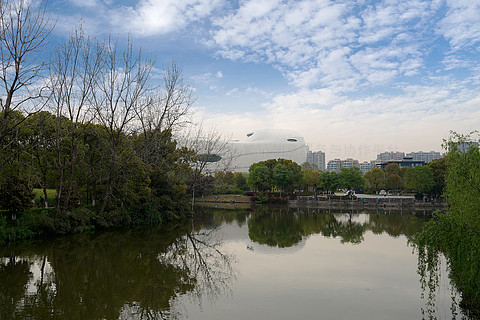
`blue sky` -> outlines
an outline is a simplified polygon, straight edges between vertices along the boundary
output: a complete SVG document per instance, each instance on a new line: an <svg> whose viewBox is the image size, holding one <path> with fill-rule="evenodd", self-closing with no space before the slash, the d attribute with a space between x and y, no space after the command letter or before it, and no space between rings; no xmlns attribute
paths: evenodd
<svg viewBox="0 0 480 320"><path fill-rule="evenodd" d="M311 149L325 151L327 159L351 157L361 160L371 160L381 151L441 151L442 139L447 138L450 130L467 133L480 127L480 0L421 1L417 0L368 1L364 0L353 1L303 0L296 1L264 0L225 1L221 0L151 0L129 1L97 0L50 0L50 10L57 20L55 31L57 37L65 37L80 20L89 34L101 38L111 34L123 39L128 36L147 53L156 56L159 69L174 59L184 68L185 78L197 91L196 117L230 138L242 138L246 133L256 129L272 128L296 130L304 136Z"/></svg>

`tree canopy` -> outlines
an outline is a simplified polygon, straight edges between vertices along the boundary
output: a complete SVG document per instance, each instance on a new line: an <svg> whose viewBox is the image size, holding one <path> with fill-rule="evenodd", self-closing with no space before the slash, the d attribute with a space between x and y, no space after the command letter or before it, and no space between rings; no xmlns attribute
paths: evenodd
<svg viewBox="0 0 480 320"><path fill-rule="evenodd" d="M8 199L3 199L4 206L17 211L31 206L31 191L33 187L43 189L43 205L46 209L55 204L55 216L66 216L77 207L88 205L100 216L105 212L125 211L162 216L167 211L173 216L185 213L187 181L198 172L192 169L197 149L189 148L178 144L174 137L189 121L190 108L194 102L193 91L183 80L183 69L174 62L163 71L163 80L153 77L153 58L144 56L140 48L136 48L131 41L121 44L109 37L104 41L88 38L80 26L65 40L52 44L52 53L49 57L40 51L47 43L54 26L50 23L47 7L35 7L31 2L6 0L0 6L0 51L3 70L1 74L0 125L0 183L9 194ZM56 189L56 199L50 199L48 189ZM6 204L7 200L21 202L23 205Z"/></svg>
<svg viewBox="0 0 480 320"><path fill-rule="evenodd" d="M341 168L339 173L340 185L340 186L350 190L351 189L358 189L364 186L364 180L360 168L356 167L353 167L349 168Z"/></svg>
<svg viewBox="0 0 480 320"><path fill-rule="evenodd" d="M405 187L410 190L417 191L421 193L426 194L430 193L433 189L435 185L435 181L434 178L433 173L430 167L426 166L420 166L409 169L405 173L404 180L405 178Z"/></svg>
<svg viewBox="0 0 480 320"><path fill-rule="evenodd" d="M302 178L301 167L296 163L291 160L283 159L270 159L265 161L261 161L253 164L249 167L248 183L251 188L261 191L271 190L275 186L282 190L292 190L294 186L300 183Z"/></svg>
<svg viewBox="0 0 480 320"><path fill-rule="evenodd" d="M385 173L379 168L374 168L364 174L364 178L366 182L367 186L367 188L376 193L385 187Z"/></svg>

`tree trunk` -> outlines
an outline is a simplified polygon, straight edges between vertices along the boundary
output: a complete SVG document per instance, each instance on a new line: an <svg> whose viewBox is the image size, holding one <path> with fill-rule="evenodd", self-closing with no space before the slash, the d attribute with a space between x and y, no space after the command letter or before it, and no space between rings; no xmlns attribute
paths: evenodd
<svg viewBox="0 0 480 320"><path fill-rule="evenodd" d="M43 188L44 200L44 205L45 209L48 209L48 196L46 187Z"/></svg>

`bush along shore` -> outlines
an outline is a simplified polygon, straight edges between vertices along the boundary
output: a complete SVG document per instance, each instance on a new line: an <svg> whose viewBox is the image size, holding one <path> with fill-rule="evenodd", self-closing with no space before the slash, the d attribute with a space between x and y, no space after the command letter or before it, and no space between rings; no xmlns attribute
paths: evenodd
<svg viewBox="0 0 480 320"><path fill-rule="evenodd" d="M153 201L146 201L145 203L132 206L117 207L100 213L97 207L89 206L85 206L74 208L60 215L55 214L54 208L46 209L38 208L26 210L16 215L13 220L4 210L0 216L0 244L36 238L60 235L115 228L133 227L143 225L159 225L173 221L180 220L191 215L190 205L188 201L179 202L175 206L168 209Z"/></svg>

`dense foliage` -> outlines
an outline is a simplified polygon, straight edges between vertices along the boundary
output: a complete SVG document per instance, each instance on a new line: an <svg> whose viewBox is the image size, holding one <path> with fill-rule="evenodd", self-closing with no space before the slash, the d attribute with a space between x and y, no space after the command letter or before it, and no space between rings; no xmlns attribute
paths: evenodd
<svg viewBox="0 0 480 320"><path fill-rule="evenodd" d="M438 277L438 257L441 252L447 257L450 267L450 276L462 294L462 305L478 312L480 304L480 194L480 153L477 145L470 143L474 141L471 135L461 135L453 133L449 140L444 143L447 150L446 163L447 167L445 180L446 186L445 192L448 211L444 214L439 213L435 219L428 223L424 229L416 238L417 246L419 253L419 270L426 286L430 285L430 292L437 290L434 286Z"/></svg>
<svg viewBox="0 0 480 320"><path fill-rule="evenodd" d="M225 172L223 171L218 171L214 173L215 183L215 188L214 193L223 193L240 194L248 191L247 179L245 174L240 172L236 172L234 173L230 171Z"/></svg>
<svg viewBox="0 0 480 320"><path fill-rule="evenodd" d="M80 26L66 41L52 44L51 56L42 53L42 48L48 43L53 27L49 20L47 7L38 9L27 1L7 1L0 2L0 48L2 71L0 78L0 185L1 190L0 203L0 241L32 236L49 230L54 233L65 233L93 227L154 223L180 216L188 212L187 183L192 175L192 166L198 160L192 148L181 147L173 137L189 119L190 107L195 100L190 87L183 82L183 70L174 63L162 71L163 80L156 80L153 59L145 58L131 43L121 44L109 38L104 41L86 38ZM35 215L30 212L21 213L32 205L33 187L43 190L38 205L44 208Z"/></svg>
<svg viewBox="0 0 480 320"><path fill-rule="evenodd" d="M383 189L389 190L395 192L416 192L422 199L423 195L435 197L441 197L444 191L445 185L446 163L444 158L431 161L427 165L411 168L401 168L397 163L392 163L386 166L384 171L379 168L373 168L364 175L366 189L371 192L377 193Z"/></svg>
<svg viewBox="0 0 480 320"><path fill-rule="evenodd" d="M108 139L106 131L102 125L87 124L78 135L77 148L82 151L76 155L72 175L66 179L58 162L71 157L71 149L67 147L58 149L54 152L49 152L48 147L40 148L37 141L42 139L31 126L37 126L35 121L40 120L46 133L54 129L49 126L59 120L53 115L43 112L30 117L19 126L20 137L17 142L25 147L8 161L4 162L0 172L0 208L10 213L17 214L32 206L33 187L43 189L40 206L49 208L49 203L57 203L54 209L41 211L45 217L19 217L19 221L11 222L16 226L23 224L39 234L51 232L64 233L74 229L79 232L77 219L83 227L93 226L102 227L160 222L188 213L186 183L191 171L189 166L193 153L183 148L178 148L169 131L159 132L158 136L147 140L143 134L120 134L120 148L113 164L104 148ZM58 197L54 201L48 198L51 189L56 189ZM54 136L61 142L69 138L62 136ZM52 122L41 121L47 116L53 120ZM69 121L63 117L62 121L69 126ZM106 196L105 207L101 206ZM89 209L79 210L87 205ZM31 211L24 214L34 215ZM79 211L83 217L78 218ZM8 236L12 239L18 236Z"/></svg>
<svg viewBox="0 0 480 320"><path fill-rule="evenodd" d="M249 169L248 180L248 184L252 190L260 191L273 190L276 186L279 190L292 191L294 187L300 184L302 177L300 164L299 165L291 160L281 159L269 159L271 160L262 161L252 164Z"/></svg>

